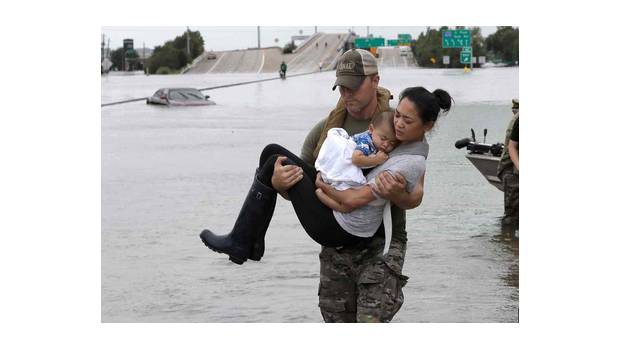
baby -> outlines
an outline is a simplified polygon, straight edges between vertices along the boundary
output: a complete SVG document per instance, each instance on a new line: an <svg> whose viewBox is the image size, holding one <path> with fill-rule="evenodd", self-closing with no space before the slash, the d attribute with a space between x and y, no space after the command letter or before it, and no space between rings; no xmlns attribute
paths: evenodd
<svg viewBox="0 0 620 350"><path fill-rule="evenodd" d="M388 153L394 149L398 143L395 136L393 120L394 111L387 111L373 117L367 131L351 136L342 128L331 128L319 152L315 165L316 170L321 172L322 180L339 190L366 185L366 179L361 169L371 168L383 163L389 158Z"/></svg>
<svg viewBox="0 0 620 350"><path fill-rule="evenodd" d="M399 143L395 136L395 132L393 120L394 116L394 111L387 111L373 117L368 130L350 137L343 128L331 128L319 152L315 165L316 170L320 172L322 180L331 185L336 189L341 191L350 188L359 187L366 184L366 179L361 169L376 167L389 159L388 155ZM380 201L383 208L383 219L385 239L383 255L387 254L391 242L392 230L391 210L389 201L384 203ZM329 197L323 196L323 200L333 203L329 207L336 208L341 207L339 203ZM368 205L378 205L374 201Z"/></svg>

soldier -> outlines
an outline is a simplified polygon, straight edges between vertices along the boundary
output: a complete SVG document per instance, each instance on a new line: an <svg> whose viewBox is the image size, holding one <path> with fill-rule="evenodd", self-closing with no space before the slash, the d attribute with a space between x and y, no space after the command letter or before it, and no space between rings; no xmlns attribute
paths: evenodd
<svg viewBox="0 0 620 350"><path fill-rule="evenodd" d="M502 155L498 167L498 176L502 182L504 191L504 215L502 219L502 233L514 234L519 226L519 181L518 170L511 158L509 148L513 126L518 119L519 113L519 99L512 99L512 107L513 117L510 121L506 130L506 135Z"/></svg>
<svg viewBox="0 0 620 350"><path fill-rule="evenodd" d="M325 322L389 322L400 308L404 300L402 288L407 282L408 277L402 274L407 238L405 227L405 210L415 208L421 203L423 194L423 176L410 195L405 190L405 179L399 175L380 174L377 179L378 192L381 197L388 199L392 202L392 239L387 256L381 257L385 237L377 234L371 239L355 245L335 248L323 247L319 256L320 262L319 306ZM336 73L337 78L333 90L338 87L341 96L336 106L327 117L318 122L309 132L302 147L301 158L308 164L314 164L319 151L329 129L335 127L342 127L351 135L367 130L373 116L389 110L389 101L392 97L388 90L378 86L379 78L376 59L368 51L352 49L344 53L339 60ZM293 176L298 170L295 166L275 163L271 185L286 199L288 190L301 179Z"/></svg>

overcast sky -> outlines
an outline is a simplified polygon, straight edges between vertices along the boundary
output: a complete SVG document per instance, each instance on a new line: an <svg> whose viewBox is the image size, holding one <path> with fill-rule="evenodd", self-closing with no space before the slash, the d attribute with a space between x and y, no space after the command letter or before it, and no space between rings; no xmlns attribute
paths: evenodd
<svg viewBox="0 0 620 350"><path fill-rule="evenodd" d="M243 49L257 46L258 38L256 26L226 26L212 27L190 26L191 31L199 30L205 40L205 49L218 51L223 50ZM157 45L161 45L166 41L182 34L186 27L132 27L111 26L102 28L102 34L105 34L106 42L110 39L110 48L115 49L122 46L123 39L128 38L134 39L134 47L139 48L143 47L143 43L148 48L152 48ZM389 26L373 26L369 27L361 26L348 27L344 26L320 26L316 28L319 32L338 33L345 33L350 29L362 36L366 36L368 30L375 36L381 36L386 39L395 39L398 34L410 33L414 39L422 32L426 30L426 26L397 27ZM294 35L299 35L301 30L302 35L312 35L315 31L315 27L311 26L290 27L278 26L261 26L261 46L283 46ZM481 26L482 33L485 37L497 31L495 26Z"/></svg>

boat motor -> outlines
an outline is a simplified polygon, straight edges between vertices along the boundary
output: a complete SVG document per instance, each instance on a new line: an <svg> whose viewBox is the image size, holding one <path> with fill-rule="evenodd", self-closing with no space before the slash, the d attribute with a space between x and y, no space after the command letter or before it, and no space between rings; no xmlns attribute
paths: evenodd
<svg viewBox="0 0 620 350"><path fill-rule="evenodd" d="M494 156L497 157L501 156L504 146L502 143L488 144L485 142L482 143L476 142L474 129L471 129L472 138L464 138L456 141L454 146L458 149L466 148L470 153L475 154L480 154L489 153ZM484 142L486 139L487 129L484 129Z"/></svg>

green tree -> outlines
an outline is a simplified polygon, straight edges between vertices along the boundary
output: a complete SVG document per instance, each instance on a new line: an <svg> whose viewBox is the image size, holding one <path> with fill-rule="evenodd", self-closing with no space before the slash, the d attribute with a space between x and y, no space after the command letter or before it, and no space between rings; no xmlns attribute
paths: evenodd
<svg viewBox="0 0 620 350"><path fill-rule="evenodd" d="M191 60L192 60L201 55L204 51L204 40L201 35L200 31L189 31L190 45L190 50ZM186 52L187 48L187 42L188 30L181 35L182 36L177 36L172 42L173 47Z"/></svg>
<svg viewBox="0 0 620 350"><path fill-rule="evenodd" d="M289 54L293 52L297 47L294 43L294 41L292 41L288 43L284 46L282 53L283 51L283 54Z"/></svg>
<svg viewBox="0 0 620 350"><path fill-rule="evenodd" d="M156 46L148 62L149 71L153 73L158 74L157 72L173 72L181 69L204 52L204 40L199 31L189 31L190 47L190 56L187 55L187 38L188 32L186 31L181 35L176 37L172 40L166 42L161 46ZM159 69L166 66L168 69Z"/></svg>
<svg viewBox="0 0 620 350"><path fill-rule="evenodd" d="M488 36L485 42L487 48L491 56L494 61L500 61L508 64L509 65L514 65L518 64L519 56L519 29L511 27L497 27L497 31L495 33Z"/></svg>
<svg viewBox="0 0 620 350"><path fill-rule="evenodd" d="M110 52L110 58L113 64L111 68L115 68L119 70L122 70L123 65L124 51L122 47L117 49Z"/></svg>
<svg viewBox="0 0 620 350"><path fill-rule="evenodd" d="M166 67L172 70L177 70L183 67L187 62L186 54L182 51L173 47L172 45L167 43L163 46L156 46L151 56L148 61L149 72L156 73L160 67Z"/></svg>
<svg viewBox="0 0 620 350"><path fill-rule="evenodd" d="M476 57L487 56L487 51L485 43L485 38L482 36L480 27L473 27L471 37L472 35L472 51L473 49L472 55ZM474 66L479 66L479 64L475 64Z"/></svg>

